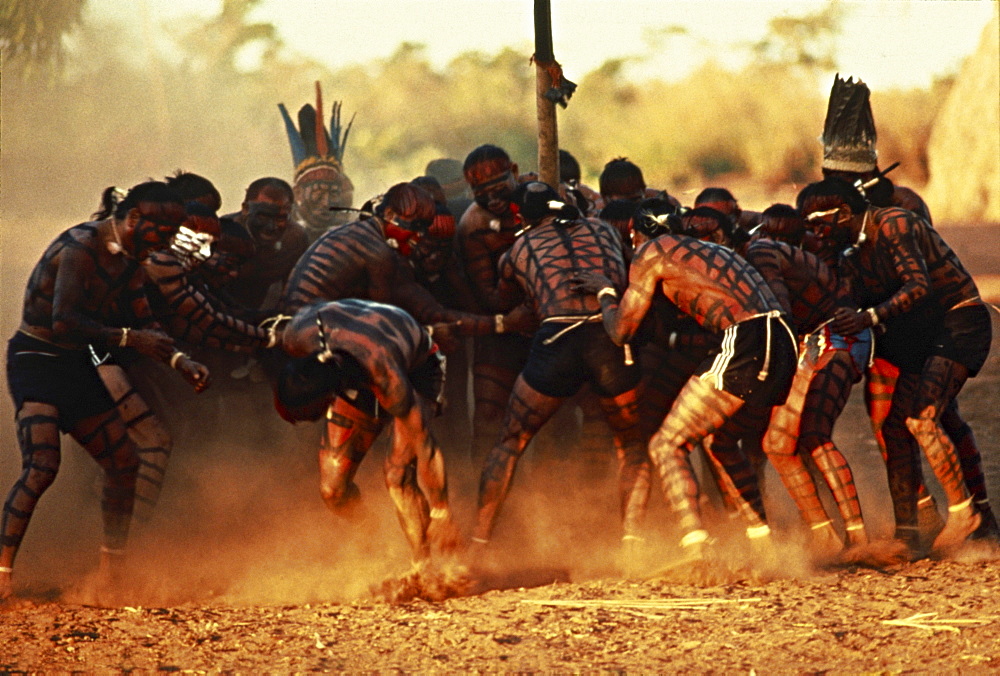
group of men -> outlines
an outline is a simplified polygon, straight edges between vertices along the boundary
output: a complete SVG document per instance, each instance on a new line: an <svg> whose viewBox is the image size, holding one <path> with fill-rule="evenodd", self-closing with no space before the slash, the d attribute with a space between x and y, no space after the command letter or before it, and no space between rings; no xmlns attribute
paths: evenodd
<svg viewBox="0 0 1000 676"><path fill-rule="evenodd" d="M384 427L392 427L384 478L415 560L466 550L466 540L452 515L444 456L431 422L451 409L471 424L466 454L480 475L476 520L469 542L477 560L489 554L489 543L520 459L533 439L569 399L607 431L601 438L616 457L622 540L627 549L641 544L654 470L674 514L684 554L701 561L711 543L691 457L700 451L730 513L742 518L754 550L766 555L772 537L758 480L765 461L774 466L812 534L816 551L827 560L869 541L850 466L831 438L852 386L865 378L870 412L883 449L898 539L912 555L950 552L971 537L1000 541L973 435L958 413L956 395L985 362L991 342L990 317L970 275L930 223L930 215L916 193L895 187L877 166L866 86L836 78L824 135L824 179L804 188L795 207L776 204L761 213L744 212L727 189L707 188L688 209L667 193L647 187L640 168L623 157L606 163L596 192L582 185L573 156L562 154L563 184L552 187L524 174L498 145L480 145L461 162L440 159L428 165L428 175L396 185L352 211L353 186L345 175L338 105L327 131L320 99L299 113L299 130L282 107L296 166L295 185L271 176L252 182L239 212L218 217L221 199L209 181L188 172L138 185L123 195L108 189L93 220L65 231L48 247L29 279L21 325L8 346L8 383L15 405L23 469L4 504L0 533L0 600L12 594L12 564L36 504L59 470L60 432L70 434L104 469L102 576L119 575L131 518L149 515L165 479L172 438L169 411L191 397L171 387L158 370L175 369L197 392L248 367L261 369L278 415L291 422L324 421L319 449L320 493L331 510L348 515L361 498L355 472ZM943 524L920 473L922 450L949 503ZM820 476L835 500L844 536L821 502L815 479ZM846 99L866 124L848 129L838 121ZM466 372L472 373L472 414L466 411ZM242 355L234 370L223 353Z"/></svg>

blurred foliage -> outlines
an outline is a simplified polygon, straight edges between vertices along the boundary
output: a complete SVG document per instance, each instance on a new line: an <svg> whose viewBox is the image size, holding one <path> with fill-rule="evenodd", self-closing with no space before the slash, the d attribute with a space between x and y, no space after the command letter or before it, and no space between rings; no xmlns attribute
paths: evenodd
<svg viewBox="0 0 1000 676"><path fill-rule="evenodd" d="M769 32L752 47L758 60L786 66L795 66L811 70L836 70L835 49L835 38L841 29L841 23L844 16L844 9L839 0L832 0L815 13L799 17L789 16L779 16L769 20Z"/></svg>
<svg viewBox="0 0 1000 676"><path fill-rule="evenodd" d="M84 0L1 0L0 5L0 55L4 68L18 70L23 78L31 78L39 71L52 72L53 66L57 68L64 54L64 38L81 23Z"/></svg>
<svg viewBox="0 0 1000 676"><path fill-rule="evenodd" d="M345 155L345 167L355 184L358 203L394 184L421 174L428 161L444 155L461 159L473 148L488 141L506 148L524 171L536 168L535 71L527 55L508 49L492 54L465 52L439 71L431 67L420 44L404 43L387 59L335 70L290 54L271 25L251 22L250 13L259 0L225 0L220 14L207 22L176 23L170 26L77 24L80 3L62 2L64 24L77 26L63 67L45 58L35 62L52 76L42 85L5 65L3 81L3 177L5 217L27 212L82 219L96 207L101 189L110 184L128 185L182 168L209 176L222 191L226 211L238 208L248 182L266 174L291 179L292 159L276 104L283 101L293 114L314 97L314 81L322 81L326 111L333 100L342 100L344 120L357 113ZM580 86L569 107L559 113L560 144L579 158L586 182L594 184L603 164L622 155L642 165L648 184L685 196L707 185L730 185L741 198L745 186L762 200L778 193L787 202L803 183L818 178L825 95L820 83L829 78L832 55L825 47L838 27L835 2L828 12L795 20L775 20L768 39L755 47L756 60L737 73L709 61L681 82L632 82L624 77L624 61L612 60L581 77L563 64ZM932 91L882 92L873 97L882 163L903 162L894 176L918 184L926 178L926 144L930 125L950 82L941 80ZM42 49L18 42L12 49L41 55ZM173 55L153 47L155 40L175 46Z"/></svg>

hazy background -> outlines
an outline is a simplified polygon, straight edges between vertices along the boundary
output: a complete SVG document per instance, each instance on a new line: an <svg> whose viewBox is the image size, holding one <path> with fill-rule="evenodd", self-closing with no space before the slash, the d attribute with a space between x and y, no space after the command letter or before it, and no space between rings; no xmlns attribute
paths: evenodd
<svg viewBox="0 0 1000 676"><path fill-rule="evenodd" d="M128 186L184 168L210 177L222 191L224 211L238 210L246 184L266 174L291 179L292 160L276 104L283 101L292 113L314 98L314 81L322 81L327 114L331 100L342 100L345 120L357 113L344 158L359 201L421 173L429 160L443 156L460 158L485 141L505 147L525 171L536 166L532 7L530 0L390 2L143 0L0 0L0 283L0 335L16 330L25 279L44 247L57 233L89 217L106 185ZM834 73L861 78L871 86L881 166L902 162L891 178L924 192L942 227L1000 221L1000 170L997 68L966 72L979 44L996 60L998 2L983 1L740 2L552 0L555 55L579 89L559 118L560 145L576 155L592 185L605 162L622 154L642 165L648 184L667 189L688 205L703 186L728 185L746 208L761 209L776 201L792 202L801 186L819 177L820 133ZM375 515L371 530L328 529L329 519L316 496L314 448L270 447L236 435L247 421L223 418L200 445L178 445L154 533L141 552L174 592L185 585L205 593L241 579L235 590L254 598L298 598L330 583L329 559L379 562L374 577L407 557L381 481L381 454L366 462L361 479ZM19 561L40 580L62 580L92 566L98 529L96 467L68 440L61 475L40 506ZM593 523L605 524L610 545L617 524L611 484L599 483L570 500L539 490L538 503L511 505L507 531L529 522L541 532L551 520L594 535ZM7 393L0 397L0 490L6 491L20 470L11 405ZM985 279L997 266L981 239L969 238L960 253ZM541 555L584 552L589 544L546 537L535 545ZM519 486L565 484L564 468L519 479ZM965 112L956 137L940 134L942 110ZM458 483L464 520L470 511L475 479ZM864 492L882 510L878 475ZM267 594L253 587L257 575L268 578ZM392 560L384 561L383 541L369 534L384 533Z"/></svg>

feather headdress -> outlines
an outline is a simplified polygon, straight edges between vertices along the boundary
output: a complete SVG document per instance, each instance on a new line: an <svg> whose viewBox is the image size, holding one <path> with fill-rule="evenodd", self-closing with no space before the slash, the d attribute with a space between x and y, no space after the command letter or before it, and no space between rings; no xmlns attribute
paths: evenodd
<svg viewBox="0 0 1000 676"><path fill-rule="evenodd" d="M865 172L877 170L876 130L869 99L870 93L868 86L859 80L855 82L852 77L845 80L837 74L830 94L822 138L824 150L822 168L837 171Z"/></svg>
<svg viewBox="0 0 1000 676"><path fill-rule="evenodd" d="M342 102L333 102L328 130L324 122L321 86L317 80L316 85L316 107L306 103L298 112L298 129L283 103L278 104L284 122L292 153L296 181L313 169L321 167L334 168L339 172L343 173L343 158L349 133L354 119L353 115L346 128L342 127L341 118Z"/></svg>

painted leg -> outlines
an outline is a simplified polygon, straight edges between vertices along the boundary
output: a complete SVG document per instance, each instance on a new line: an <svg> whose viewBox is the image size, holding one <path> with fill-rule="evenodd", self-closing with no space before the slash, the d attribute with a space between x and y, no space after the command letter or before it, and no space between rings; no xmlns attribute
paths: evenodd
<svg viewBox="0 0 1000 676"><path fill-rule="evenodd" d="M821 355L804 404L799 450L811 456L832 493L845 526L848 544L854 546L866 544L868 540L853 474L847 460L832 440L834 425L844 409L858 373L848 350L832 350Z"/></svg>
<svg viewBox="0 0 1000 676"><path fill-rule="evenodd" d="M17 413L17 437L22 457L22 472L8 494L0 523L0 602L10 596L13 591L11 579L14 560L38 501L54 480L59 468L61 458L57 411L52 405L36 402L26 402Z"/></svg>
<svg viewBox="0 0 1000 676"><path fill-rule="evenodd" d="M885 420L883 429L887 452L886 465L889 492L892 500L896 527L894 537L903 542L914 552L921 551L921 536L918 529L917 510L918 490L922 483L920 464L920 449L905 423L906 412L912 404L916 383L913 377L905 376L897 380L891 410Z"/></svg>
<svg viewBox="0 0 1000 676"><path fill-rule="evenodd" d="M447 480L444 457L440 447L429 428L431 418L429 405L422 401L413 408L408 416L396 420L394 443L412 447L417 460L417 485L426 499L429 519L426 532L428 544L433 551L452 552L461 549L463 545L462 537L453 519L449 504Z"/></svg>
<svg viewBox="0 0 1000 676"><path fill-rule="evenodd" d="M623 541L641 538L641 532L650 493L650 463L645 436L641 427L639 416L640 389L637 388L613 398L600 400L600 406L608 425L613 432L614 446L618 462L619 496L620 513L623 527Z"/></svg>
<svg viewBox="0 0 1000 676"><path fill-rule="evenodd" d="M384 424L360 411L338 397L331 405L327 413L325 431L318 454L321 496L328 508L336 514L353 519L360 516L361 494L353 479L367 452L383 428Z"/></svg>
<svg viewBox="0 0 1000 676"><path fill-rule="evenodd" d="M487 456L480 479L477 520L473 533L473 543L485 544L489 541L501 506L507 495L517 463L531 440L562 403L562 399L543 395L529 386L522 377L518 377L510 396L499 441Z"/></svg>
<svg viewBox="0 0 1000 676"><path fill-rule="evenodd" d="M107 413L82 420L70 431L70 435L89 453L104 471L105 482L101 507L104 527L104 539L101 549L99 578L106 591L114 591L124 580L124 555L134 504L139 462L137 445L129 436L116 408Z"/></svg>
<svg viewBox="0 0 1000 676"><path fill-rule="evenodd" d="M722 428L706 439L703 445L722 487L723 493L735 508L747 527L762 531L761 526L766 526L766 517L762 495L759 488L758 472L742 449L747 439L761 438L770 418L770 408L743 406L723 424Z"/></svg>
<svg viewBox="0 0 1000 676"><path fill-rule="evenodd" d="M701 548L708 536L703 526L698 501L698 486L687 460L691 449L711 434L715 433L744 403L739 398L709 386L698 377L691 377L682 389L670 411L650 442L650 457L659 474L664 493L678 519L678 524L682 533L681 546L687 548Z"/></svg>
<svg viewBox="0 0 1000 676"><path fill-rule="evenodd" d="M158 501L163 485L173 443L171 436L164 424L133 386L124 370L119 365L102 365L96 369L112 397L132 440L136 443L139 465L136 488L134 519L141 523L149 520Z"/></svg>
<svg viewBox="0 0 1000 676"><path fill-rule="evenodd" d="M806 524L813 530L831 522L819 498L815 483L798 452L800 430L803 425L803 413L813 374L812 363L801 359L785 404L773 409L764 439L764 451L788 491Z"/></svg>
<svg viewBox="0 0 1000 676"><path fill-rule="evenodd" d="M507 404L518 373L490 364L476 363L473 367L473 394L474 400L472 442L470 454L473 471L481 471L485 460L496 440L497 434L503 420Z"/></svg>
<svg viewBox="0 0 1000 676"><path fill-rule="evenodd" d="M969 375L965 367L951 360L940 357L930 357L920 377L913 413L906 419L906 425L917 441L925 455L944 491L948 502L948 517L944 528L934 541L933 550L943 551L961 544L981 524L981 517L972 504L972 497L966 485L958 455L954 445L939 422L944 410L957 395Z"/></svg>
<svg viewBox="0 0 1000 676"><path fill-rule="evenodd" d="M982 518L982 522L972 536L973 539L989 539L1000 543L1000 527L992 510L987 493L985 478L982 466L982 458L972 429L960 416L957 400L953 399L946 408L941 418L942 426L954 444L961 463L963 475L966 485L973 498L973 503Z"/></svg>

